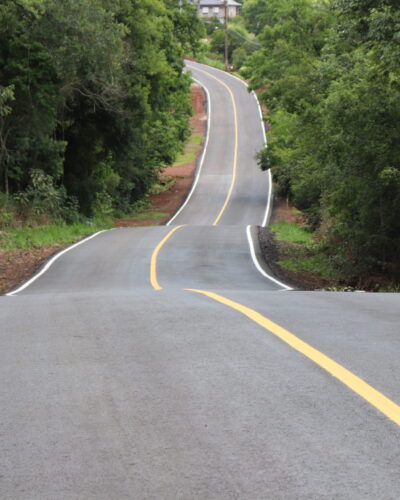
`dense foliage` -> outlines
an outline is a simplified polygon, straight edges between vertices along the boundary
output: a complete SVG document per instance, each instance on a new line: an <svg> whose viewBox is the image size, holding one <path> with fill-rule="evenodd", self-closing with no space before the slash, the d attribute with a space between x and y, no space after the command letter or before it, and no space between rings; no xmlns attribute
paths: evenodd
<svg viewBox="0 0 400 500"><path fill-rule="evenodd" d="M254 35L248 32L243 24L243 19L239 16L230 20L227 29L227 49L228 64L231 69L236 70L240 69L246 58L250 54L260 47L259 41L255 40ZM203 46L203 52L206 52L213 59L225 63L225 31L224 24L217 18L204 19L203 21L208 40Z"/></svg>
<svg viewBox="0 0 400 500"><path fill-rule="evenodd" d="M153 182L158 169L173 162L186 137L190 112L189 77L183 73L182 55L186 49L196 50L201 27L194 8L184 1L179 4L171 0L48 0L2 0L0 7L0 192L22 200L52 198L60 207L75 208L88 215L107 213L114 209L127 210L130 204L142 196ZM45 194L39 195L38 184Z"/></svg>
<svg viewBox="0 0 400 500"><path fill-rule="evenodd" d="M400 13L397 0L338 0L329 2L320 0L247 0L243 12L247 27L257 33L262 47L246 60L243 74L250 79L252 88L262 88L261 98L268 108L268 117L271 124L268 148L258 154L261 168L267 169L272 167L281 194L290 198L308 214L310 224L318 233L327 250L340 268L361 275L377 271L400 275Z"/></svg>

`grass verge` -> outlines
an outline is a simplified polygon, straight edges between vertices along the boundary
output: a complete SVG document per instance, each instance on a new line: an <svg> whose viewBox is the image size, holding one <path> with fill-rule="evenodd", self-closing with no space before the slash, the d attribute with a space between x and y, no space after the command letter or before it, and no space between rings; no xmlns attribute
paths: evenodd
<svg viewBox="0 0 400 500"><path fill-rule="evenodd" d="M307 247L313 247L313 241L312 234L303 227L298 224L294 222L290 222L285 220L281 220L271 226L270 229L274 233L275 237L278 241L285 241L291 243L301 244Z"/></svg>
<svg viewBox="0 0 400 500"><path fill-rule="evenodd" d="M307 289L322 289L326 291L349 291L362 290L376 292L383 292L400 293L400 283L392 276L376 273L369 273L365 275L353 273L348 266L341 269L329 255L326 248L321 245L305 227L295 221L283 219L274 224L269 228L274 235L278 251L278 258L274 262L287 279L297 286ZM297 212L292 209L289 215L301 217L301 213Z"/></svg>
<svg viewBox="0 0 400 500"><path fill-rule="evenodd" d="M311 274L324 280L329 281L339 279L338 270L334 267L330 258L323 253L319 245L314 241L312 233L298 223L285 220L281 220L271 226L270 229L279 243L280 258L277 263L283 268L296 273L305 274Z"/></svg>
<svg viewBox="0 0 400 500"><path fill-rule="evenodd" d="M204 136L200 135L193 134L190 139L189 141L189 145L194 145L199 146L201 143L203 139L203 137Z"/></svg>
<svg viewBox="0 0 400 500"><path fill-rule="evenodd" d="M180 166L190 162L195 158L195 151L189 151L180 155L177 160L174 164L173 166Z"/></svg>
<svg viewBox="0 0 400 500"><path fill-rule="evenodd" d="M218 69L225 70L225 64L222 62L216 59L213 59L207 56L203 55L198 58L198 62L207 64L208 65L214 67Z"/></svg>
<svg viewBox="0 0 400 500"><path fill-rule="evenodd" d="M3 232L0 241L0 249L7 250L26 250L32 248L52 247L63 246L76 242L84 237L105 229L113 228L112 219L104 218L106 219L95 219L89 220L85 223L78 223L70 225L62 224L59 225L55 224L32 227L15 227Z"/></svg>
<svg viewBox="0 0 400 500"><path fill-rule="evenodd" d="M145 221L143 220L149 221L149 224L153 225L157 223L158 219L162 219L169 216L169 214L165 212L161 212L155 211L155 209L149 205L147 208L142 208L141 210L133 212L122 217L117 220L120 221ZM155 222L151 222L152 219Z"/></svg>

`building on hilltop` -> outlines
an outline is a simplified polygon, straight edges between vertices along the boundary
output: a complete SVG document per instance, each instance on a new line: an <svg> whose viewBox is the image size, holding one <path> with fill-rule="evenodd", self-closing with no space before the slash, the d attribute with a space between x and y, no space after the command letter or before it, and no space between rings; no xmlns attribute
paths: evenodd
<svg viewBox="0 0 400 500"><path fill-rule="evenodd" d="M199 17L206 19L216 17L222 21L225 16L225 0L200 0L197 2L198 9L198 13ZM230 19L235 17L239 12L241 4L233 0L226 0L227 8L227 17Z"/></svg>

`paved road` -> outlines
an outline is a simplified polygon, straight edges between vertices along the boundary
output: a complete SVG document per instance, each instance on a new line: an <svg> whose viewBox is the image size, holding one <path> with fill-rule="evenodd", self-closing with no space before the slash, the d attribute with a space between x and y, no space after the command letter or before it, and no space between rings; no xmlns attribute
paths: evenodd
<svg viewBox="0 0 400 500"><path fill-rule="evenodd" d="M42 276L17 295L0 298L0 499L342 499L398 499L400 490L400 367L400 300L397 294L327 293L282 291L282 286L259 273L250 255L246 226L264 221L269 188L267 175L259 172L254 161L254 153L263 141L256 102L241 82L221 72L191 63L195 77L209 88L211 103L210 138L198 183L189 202L169 227L118 229L100 234L61 256ZM232 182L236 132L238 143L234 186ZM233 101L236 108L236 131Z"/></svg>

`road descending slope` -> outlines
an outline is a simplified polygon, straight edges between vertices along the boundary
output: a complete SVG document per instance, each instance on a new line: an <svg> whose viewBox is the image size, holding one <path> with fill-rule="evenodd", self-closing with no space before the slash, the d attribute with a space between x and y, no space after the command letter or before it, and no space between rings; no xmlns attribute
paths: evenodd
<svg viewBox="0 0 400 500"><path fill-rule="evenodd" d="M290 291L259 267L254 231L246 226L265 223L270 189L268 175L259 171L253 157L264 141L256 99L239 80L223 72L191 62L187 66L209 93L209 137L194 191L169 226L119 229L103 232L64 253L39 277L9 296L0 297L0 499L270 499L371 498L398 499L400 489L400 300L398 294L355 294Z"/></svg>

